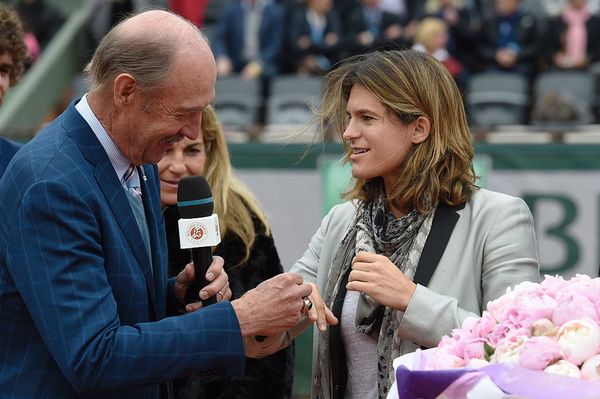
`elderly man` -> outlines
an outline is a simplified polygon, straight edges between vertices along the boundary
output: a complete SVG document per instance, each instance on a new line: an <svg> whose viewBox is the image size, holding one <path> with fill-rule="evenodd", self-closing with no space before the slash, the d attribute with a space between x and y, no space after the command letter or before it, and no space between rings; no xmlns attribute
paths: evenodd
<svg viewBox="0 0 600 399"><path fill-rule="evenodd" d="M156 163L173 143L184 138L197 138L203 109L213 100L216 75L215 61L205 40L192 24L166 11L148 11L126 20L112 29L100 43L90 64L91 91L75 103L18 152L0 184L0 197L4 201L0 216L0 397L21 398L43 397L54 398L106 397L115 398L166 398L169 379L196 373L242 373L245 355L266 354L264 346L270 339L255 339L260 336L282 337L281 332L299 322L310 287L296 274L281 274L263 283L235 301L229 302L231 294L221 258L215 257L205 277L210 283L199 292L201 300L216 295L219 303L199 310L201 303L183 306L184 292L194 277L191 263L177 278L166 282L166 248L160 204Z"/></svg>

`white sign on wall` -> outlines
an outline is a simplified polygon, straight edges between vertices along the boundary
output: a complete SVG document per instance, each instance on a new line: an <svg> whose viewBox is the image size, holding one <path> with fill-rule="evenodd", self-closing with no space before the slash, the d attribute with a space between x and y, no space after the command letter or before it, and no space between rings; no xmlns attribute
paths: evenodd
<svg viewBox="0 0 600 399"><path fill-rule="evenodd" d="M600 203L600 171L588 170L545 171L489 170L487 174L487 187L492 190L502 192L523 198L531 209L534 218L542 272L549 274L560 274L568 278L577 273L587 274L594 277L598 275L599 265Z"/></svg>

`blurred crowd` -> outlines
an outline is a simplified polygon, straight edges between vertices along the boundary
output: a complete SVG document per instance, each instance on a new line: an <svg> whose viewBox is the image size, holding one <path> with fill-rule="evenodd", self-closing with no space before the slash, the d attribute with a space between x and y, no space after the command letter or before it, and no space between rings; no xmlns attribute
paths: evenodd
<svg viewBox="0 0 600 399"><path fill-rule="evenodd" d="M217 59L219 77L237 76L247 79L260 78L263 83L263 96L269 97L269 80L282 75L321 76L346 57L374 49L411 48L428 53L444 64L455 78L463 93L468 91L471 77L491 70L522 75L528 81L528 89L539 75L548 71L600 71L597 63L600 59L600 0L318 0L171 0L170 8L203 28L210 40ZM535 105L532 101L522 122L528 121ZM592 111L587 123L597 121L596 111ZM564 99L543 99L555 105Z"/></svg>
<svg viewBox="0 0 600 399"><path fill-rule="evenodd" d="M596 39L600 25L598 0L423 0L235 0L231 1L189 0L171 0L171 8L206 30L217 56L220 76L236 73L246 77L269 76L276 74L323 74L340 60L350 55L377 48L402 48L413 47L430 54L445 64L454 76L464 83L470 74L489 69L520 72L531 78L539 72L550 68L567 69L583 69L600 58L600 41ZM212 8L211 20L206 20L207 12Z"/></svg>
<svg viewBox="0 0 600 399"><path fill-rule="evenodd" d="M600 68L600 0L165 0L161 1L129 0L90 0L98 9L89 25L91 48L115 22L132 11L154 6L168 7L201 28L210 40L217 62L219 79L233 76L260 81L263 106L257 123L265 123L266 104L273 78L284 75L304 77L324 75L345 57L376 49L411 48L428 53L444 64L454 77L463 93L469 93L471 78L484 72L497 71L519 74L527 80L529 100L523 123L543 114L543 108L564 107L565 99L552 92L550 97L534 101L531 87L539 75L549 71L574 71L594 75L594 92ZM13 2L24 22L31 63L35 60L60 27L65 17L45 0L19 0ZM598 111L593 109L584 111L586 123L598 122ZM570 108L586 108L577 103Z"/></svg>

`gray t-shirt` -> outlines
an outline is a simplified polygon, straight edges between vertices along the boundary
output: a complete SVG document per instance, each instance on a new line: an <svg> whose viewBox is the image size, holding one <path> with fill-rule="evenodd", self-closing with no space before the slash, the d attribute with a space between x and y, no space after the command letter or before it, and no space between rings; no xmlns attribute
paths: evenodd
<svg viewBox="0 0 600 399"><path fill-rule="evenodd" d="M373 338L363 333L357 331L355 319L356 315L357 305L360 293L353 291L347 291L342 309L341 320L341 333L346 355L348 374L345 397L345 399L377 399L378 395L377 384L377 341Z"/></svg>

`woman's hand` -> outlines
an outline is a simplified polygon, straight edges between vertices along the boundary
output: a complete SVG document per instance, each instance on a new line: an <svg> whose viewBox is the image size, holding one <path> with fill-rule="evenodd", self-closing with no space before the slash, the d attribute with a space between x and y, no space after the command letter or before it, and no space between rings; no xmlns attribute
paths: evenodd
<svg viewBox="0 0 600 399"><path fill-rule="evenodd" d="M386 256L365 252L359 252L353 259L352 271L350 272L347 289L351 291L357 291L365 293L384 306L400 310L405 311L416 289L416 284L406 277Z"/></svg>
<svg viewBox="0 0 600 399"><path fill-rule="evenodd" d="M193 312L203 307L201 301L216 295L217 302L231 299L232 293L229 287L228 276L224 269L224 260L218 256L213 256L213 260L207 271L205 278L209 283L198 294L198 302L187 304L185 308L186 312ZM186 291L190 285L194 282L195 276L195 272L193 263L189 263L185 267L177 276L174 288L177 299L183 303Z"/></svg>
<svg viewBox="0 0 600 399"><path fill-rule="evenodd" d="M312 308L308 312L307 316L309 320L316 322L317 328L323 333L326 329L328 324L332 325L336 325L338 323L338 319L334 315L330 309L325 305L323 300L317 287L315 283L309 283L312 287L312 291L310 297L313 304Z"/></svg>

